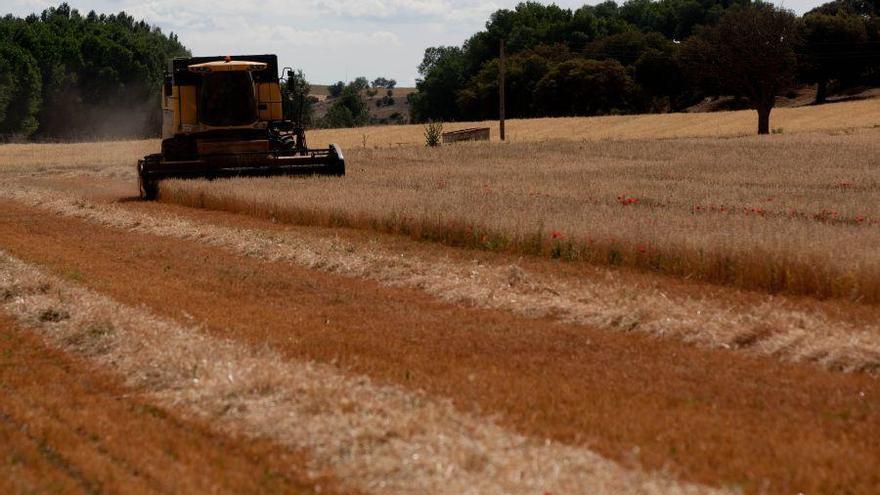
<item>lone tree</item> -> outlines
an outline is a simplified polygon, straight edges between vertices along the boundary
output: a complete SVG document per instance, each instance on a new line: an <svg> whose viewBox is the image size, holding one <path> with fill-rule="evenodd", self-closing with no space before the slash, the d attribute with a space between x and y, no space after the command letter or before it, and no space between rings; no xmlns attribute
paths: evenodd
<svg viewBox="0 0 880 495"><path fill-rule="evenodd" d="M728 94L747 97L751 105L758 113L758 134L770 134L769 118L777 96L794 86L797 62L795 50L798 42L795 15L790 11L781 9L767 3L756 3L745 7L732 9L724 14L716 26L702 29L683 44L681 58L686 71L697 86L707 93Z"/></svg>

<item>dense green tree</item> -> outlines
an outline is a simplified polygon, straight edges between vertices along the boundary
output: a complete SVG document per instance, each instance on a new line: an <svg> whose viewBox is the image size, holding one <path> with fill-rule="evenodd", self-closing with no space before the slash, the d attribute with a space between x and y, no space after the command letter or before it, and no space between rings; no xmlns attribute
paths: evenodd
<svg viewBox="0 0 880 495"><path fill-rule="evenodd" d="M808 14L816 13L830 15L844 14L845 15L855 15L863 17L873 17L878 15L878 2L875 0L834 0L817 7L807 13Z"/></svg>
<svg viewBox="0 0 880 495"><path fill-rule="evenodd" d="M368 124L370 116L368 106L363 94L369 86L365 77L360 77L345 85L328 110L321 123L323 127L333 128L346 127L358 127Z"/></svg>
<svg viewBox="0 0 880 495"><path fill-rule="evenodd" d="M8 45L0 45L0 135L18 135L26 137L35 131L38 126L37 117L41 100L41 81L36 62L29 53L17 47Z"/></svg>
<svg viewBox="0 0 880 495"><path fill-rule="evenodd" d="M868 34L864 18L860 15L841 13L833 15L818 13L811 13L804 16L798 24L803 46L800 71L804 80L817 84L816 103L822 103L827 99L829 81L835 80L843 85L851 84L865 73L871 61L870 52L866 45Z"/></svg>
<svg viewBox="0 0 880 495"><path fill-rule="evenodd" d="M645 109L649 111L664 111L679 110L693 103L687 91L687 87L682 67L677 55L677 51L672 45L662 49L650 48L643 52L633 66L634 81L641 90L645 100Z"/></svg>
<svg viewBox="0 0 880 495"><path fill-rule="evenodd" d="M511 118L522 118L533 117L542 113L540 102L535 100L534 93L537 84L555 65L571 58L571 53L565 45L540 45L534 49L518 52L508 58L506 76L506 115ZM474 119L498 118L499 85L499 62L497 58L486 62L479 72L471 80L468 86L458 92L456 99L458 107L464 114Z"/></svg>
<svg viewBox="0 0 880 495"><path fill-rule="evenodd" d="M307 127L313 125L315 97L311 95L311 85L308 83L302 70L290 71L286 76L284 96L286 100L284 103L285 109L284 113L289 118Z"/></svg>
<svg viewBox="0 0 880 495"><path fill-rule="evenodd" d="M627 108L634 96L634 85L624 66L615 60L606 60L602 61L574 58L561 63L552 68L538 83L535 88L535 98L542 102L542 107L548 116L596 115L620 112Z"/></svg>
<svg viewBox="0 0 880 495"><path fill-rule="evenodd" d="M672 42L656 32L644 33L640 31L632 30L604 37L588 45L584 52L587 57L598 60L615 59L625 66L632 66L648 49L660 52L667 52L671 51Z"/></svg>
<svg viewBox="0 0 880 495"><path fill-rule="evenodd" d="M467 80L465 76L465 61L462 49L457 47L434 47L426 50L424 58L418 69L423 78L417 81L417 92L410 95L409 99L412 118L418 122L430 119L441 120L457 120L460 115L455 103L458 91L463 87Z"/></svg>
<svg viewBox="0 0 880 495"><path fill-rule="evenodd" d="M397 83L397 81L393 79L388 79L384 77L378 77L371 82L371 87L375 89L394 89Z"/></svg>
<svg viewBox="0 0 880 495"><path fill-rule="evenodd" d="M688 101L692 93L682 81L680 68L675 57L674 40L685 40L699 25L715 23L730 6L749 4L751 0L629 0L622 5L609 1L572 10L530 1L519 4L512 9L498 10L490 16L485 29L468 38L461 47L434 47L427 49L419 69L418 92L410 98L412 120L469 120L497 115L497 77L500 40L505 40L508 56L508 116L527 116L548 113L543 106L546 92L539 99L534 90L538 81L559 64L571 60L616 60L623 66L633 87L625 106L615 109L622 112L641 111L645 109L676 109ZM542 46L556 47L566 57L552 57L538 62L532 52ZM667 60L668 76L664 82L662 60ZM576 112L573 105L565 114Z"/></svg>
<svg viewBox="0 0 880 495"><path fill-rule="evenodd" d="M343 81L339 81L335 83L328 86L328 93L331 98L335 98L340 96L346 85Z"/></svg>
<svg viewBox="0 0 880 495"><path fill-rule="evenodd" d="M796 58L795 49L798 44L798 35L794 13L768 4L759 3L748 7L733 9L724 14L717 26L701 30L686 42L682 50L682 60L694 83L718 94L742 95L748 98L751 105L758 112L758 134L770 133L769 121L776 97L783 94L793 86L796 73Z"/></svg>
<svg viewBox="0 0 880 495"><path fill-rule="evenodd" d="M323 119L323 126L329 128L346 128L358 126L358 123L347 106L334 103L328 110Z"/></svg>
<svg viewBox="0 0 880 495"><path fill-rule="evenodd" d="M65 3L24 19L7 16L0 20L0 47L7 52L11 49L21 50L27 54L36 69L37 79L32 83L29 77L17 76L40 95L35 103L32 98L16 99L19 128L14 131L27 134L35 131L40 137L129 136L157 133L161 116L159 93L164 72L171 57L189 55L175 35L165 35L160 30L123 13L107 15L90 12L85 17ZM39 108L35 127L26 115L33 108Z"/></svg>

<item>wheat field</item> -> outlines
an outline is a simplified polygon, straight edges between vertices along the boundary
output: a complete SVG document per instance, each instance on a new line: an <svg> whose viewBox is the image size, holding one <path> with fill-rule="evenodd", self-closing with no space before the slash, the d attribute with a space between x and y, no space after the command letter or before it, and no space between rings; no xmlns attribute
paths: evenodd
<svg viewBox="0 0 880 495"><path fill-rule="evenodd" d="M507 140L511 142L540 142L552 139L595 140L616 139L666 139L690 137L733 137L754 135L757 128L757 116L755 110L700 113L652 114L594 117L523 119L508 120L506 124ZM869 128L880 125L880 98L824 105L775 109L771 116L771 126L775 132L785 134L821 131L847 132L857 128ZM346 129L331 129L310 131L308 137L311 146L325 146L330 143L337 143L346 150L357 147L363 148L392 147L424 144L424 127L419 125L382 126ZM497 121L445 123L444 132L472 127L490 127L492 141L499 141Z"/></svg>
<svg viewBox="0 0 880 495"><path fill-rule="evenodd" d="M752 289L880 303L880 188L878 181L880 131L866 130L847 135L807 134L727 139L707 139L527 142L506 144L470 144L439 148L354 149L348 156L349 172L345 178L238 179L219 181L171 181L162 185L162 200L199 207L237 212L303 225L344 226L385 231L452 245L632 267Z"/></svg>
<svg viewBox="0 0 880 495"><path fill-rule="evenodd" d="M298 224L339 225L397 233L454 245L638 268L751 289L880 303L880 263L874 249L880 237L877 167L880 99L829 105L779 109L774 112L774 127L785 130L780 134L762 137L750 136L755 117L752 111L509 121L509 143L462 144L431 150L422 146L422 126L391 126L309 132L311 146L340 142L348 159L348 176L343 180L317 178L166 182L162 188L163 201L250 214ZM158 140L123 142L7 145L0 148L0 172L19 174L97 173L134 182L135 158L159 150ZM463 128L475 123L459 123L446 128Z"/></svg>
<svg viewBox="0 0 880 495"><path fill-rule="evenodd" d="M136 159L159 150L159 141L0 145L0 329L1 437L0 494L41 490L185 493L253 491L253 473L263 473L260 491L275 493L877 493L880 424L880 255L880 131L872 121L880 106L870 101L778 111L774 136L751 136L753 113L614 117L511 122L511 140L425 148L420 126L311 132L311 145L333 140L344 145L347 176L162 182L159 202L137 201Z"/></svg>

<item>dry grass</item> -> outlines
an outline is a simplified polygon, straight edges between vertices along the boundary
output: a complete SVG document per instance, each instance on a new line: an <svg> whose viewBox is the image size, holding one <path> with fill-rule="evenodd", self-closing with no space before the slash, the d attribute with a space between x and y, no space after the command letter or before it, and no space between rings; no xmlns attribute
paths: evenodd
<svg viewBox="0 0 880 495"><path fill-rule="evenodd" d="M753 135L757 128L757 116L753 110L730 112L658 114L576 118L516 119L507 121L507 136L511 142L530 142L554 139L595 140L614 139L664 139L690 137L728 137ZM880 98L839 104L776 109L771 115L771 124L774 129L782 129L785 134L873 127L880 124ZM345 151L353 148L395 147L402 144L424 144L423 127L419 125L371 127L364 128L316 130L309 133L310 145L324 146L332 142L341 145ZM452 123L444 125L444 130L453 130L477 126L492 127L492 140L498 140L497 121Z"/></svg>
<svg viewBox="0 0 880 495"><path fill-rule="evenodd" d="M874 303L880 302L880 196L879 131L871 130L845 135L807 134L761 138L604 141L461 145L439 149L416 148L356 150L348 155L349 175L342 179L244 179L220 181L173 181L162 184L162 200L193 206L237 212L298 224L374 229L452 245L632 267L750 289Z"/></svg>
<svg viewBox="0 0 880 495"><path fill-rule="evenodd" d="M211 224L171 215L130 211L118 205L103 205L85 201L75 195L9 184L0 195L35 207L109 227L179 239L196 240L207 245L225 248L242 255L269 261L285 261L308 267L355 277L368 277L395 286L416 287L445 300L510 311L531 317L553 316L562 320L617 331L635 331L682 340L713 348L739 349L788 361L813 362L831 370L876 372L880 367L880 326L842 321L839 317L809 308L789 307L770 295L745 305L737 305L725 297L707 297L670 293L666 287L655 283L634 285L611 270L601 271L591 277L567 277L524 270L517 266L473 263L424 253L403 255L380 244L358 245L313 232L299 231L281 233Z"/></svg>
<svg viewBox="0 0 880 495"><path fill-rule="evenodd" d="M586 140L661 139L696 137L726 137L749 136L755 133L757 118L754 110L727 112L631 115L623 116L528 119L507 120L507 135L510 142L540 142L556 139ZM88 170L106 166L134 167L136 160L142 156L159 151L159 140L67 144L16 144L0 146L0 171L50 171L61 168L81 167ZM785 134L821 131L847 132L852 129L877 127L880 123L880 98L827 105L777 109L773 112L771 122L773 129L782 129ZM360 128L312 130L308 132L309 145L314 147L337 143L347 152L356 148L382 148L424 144L424 128L420 125L378 126ZM498 141L497 121L446 123L443 130L454 130L477 126L492 127L492 140Z"/></svg>
<svg viewBox="0 0 880 495"><path fill-rule="evenodd" d="M159 152L159 140L140 140L133 141L57 144L9 144L0 146L0 172L7 175L11 173L36 174L50 174L73 169L84 172L97 172L108 168L127 169L134 171L137 160L147 154Z"/></svg>
<svg viewBox="0 0 880 495"><path fill-rule="evenodd" d="M132 387L146 392L165 405L183 409L216 422L219 428L260 438L269 438L296 448L307 448L314 458L317 473L330 467L348 486L376 493L537 493L549 491L563 493L723 493L706 487L676 482L664 476L625 469L588 450L525 438L487 421L459 412L449 403L395 387L373 384L367 377L350 377L327 365L285 361L269 351L258 351L204 334L61 281L0 252L0 291L9 295L0 300L3 309L25 324L34 328L55 347L90 358L127 378ZM66 315L62 318L44 318L47 313Z"/></svg>

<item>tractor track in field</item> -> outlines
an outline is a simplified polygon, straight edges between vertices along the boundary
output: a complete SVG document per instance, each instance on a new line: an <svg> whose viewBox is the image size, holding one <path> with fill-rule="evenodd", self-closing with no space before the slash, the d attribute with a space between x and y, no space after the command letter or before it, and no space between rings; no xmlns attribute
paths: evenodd
<svg viewBox="0 0 880 495"><path fill-rule="evenodd" d="M324 273L281 261L259 260L206 245L197 238L185 240L66 218L14 202L4 202L0 228L0 245L14 255L132 306L141 304L166 317L203 324L210 334L256 346L268 345L287 359L316 360L398 386L448 398L461 410L497 417L499 424L536 439L549 438L572 446L587 446L616 461L653 470L666 469L682 479L719 486L742 486L751 492L834 491L844 489L857 493L872 493L880 484L875 468L880 453L872 442L880 422L877 378L864 373L828 373L812 365L787 364L742 353L716 351L634 333L614 333L558 321L546 315L529 319L496 309L480 309L438 300L417 289L384 286L372 281ZM137 212L153 205L125 204L121 207Z"/></svg>
<svg viewBox="0 0 880 495"><path fill-rule="evenodd" d="M267 442L230 437L212 431L206 422L177 416L167 409L155 407L140 394L103 369L86 360L48 347L40 338L5 316L0 316L0 445L0 493L40 493L44 492L160 494L175 493L242 493L260 491L279 493L315 493L317 482L303 477L305 458ZM321 493L334 493L334 480L325 477L319 481Z"/></svg>
<svg viewBox="0 0 880 495"><path fill-rule="evenodd" d="M211 337L192 327L186 327L65 282L0 252L0 287L4 295L4 310L23 324L28 325L50 345L89 359L125 378L129 386L165 406L211 421L217 431L273 440L288 447L310 452L309 472L335 471L347 493L361 488L372 493L527 494L537 492L623 494L707 494L724 492L702 486L678 482L666 475L624 468L586 449L523 437L480 419L456 411L448 401L431 398L422 393L372 383L368 377L340 375L333 367L300 360L282 361L273 352L240 345L230 340ZM41 452L89 493L104 493L102 485L87 478L63 456L40 441ZM128 481L118 481L124 486L141 480L135 470ZM68 441L68 448L78 449L83 442ZM128 465L113 456L104 456L118 465ZM82 432L63 429L63 433L82 436ZM272 491L268 486L257 491Z"/></svg>
<svg viewBox="0 0 880 495"><path fill-rule="evenodd" d="M628 271L587 267L578 274L558 263L501 256L483 256L483 262L470 257L472 252L346 229L291 228L239 215L118 199L127 189L126 184L113 180L102 181L101 187L74 180L50 180L57 192L45 189L43 179L35 179L20 192L7 192L6 196L61 214L116 228L197 241L259 259L289 262L306 267L353 277L376 279L385 285L415 287L447 301L509 311L529 317L552 317L562 321L617 331L631 331L672 338L704 346L771 356L786 361L815 362L831 370L880 372L880 308L841 301L820 302L806 298L788 298L681 281L674 278Z"/></svg>

